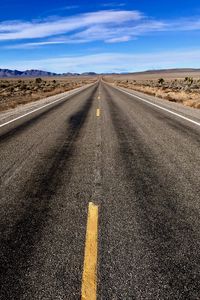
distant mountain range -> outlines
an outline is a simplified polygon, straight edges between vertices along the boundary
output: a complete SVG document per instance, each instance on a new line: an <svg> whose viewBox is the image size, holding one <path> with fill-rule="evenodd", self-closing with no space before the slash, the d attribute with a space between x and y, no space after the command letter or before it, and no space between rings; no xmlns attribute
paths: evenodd
<svg viewBox="0 0 200 300"><path fill-rule="evenodd" d="M125 74L135 74L133 75L142 74L151 74L168 73L179 73L196 72L200 72L200 69L190 68L176 68L172 69L165 69L153 70L149 70L140 72L136 72L122 73Z"/></svg>
<svg viewBox="0 0 200 300"><path fill-rule="evenodd" d="M86 72L81 74L77 73L69 73L71 72L60 74L39 70L28 70L24 71L14 70L4 69L0 69L0 77L3 78L23 77L42 77L61 76L93 76L98 75L94 72Z"/></svg>
<svg viewBox="0 0 200 300"><path fill-rule="evenodd" d="M98 74L94 72L74 73L69 72L61 74L50 72L39 70L32 70L34 69L24 71L14 70L4 69L0 69L0 78L4 78L25 77L43 77L64 76L87 76L108 75L116 75L117 73L104 73ZM172 73L176 73L185 72L183 73L192 72L200 72L200 69L188 68L181 68L177 69L167 69L155 70L151 70L140 72L128 72L118 73L119 74L135 74L133 75L142 74L147 74Z"/></svg>

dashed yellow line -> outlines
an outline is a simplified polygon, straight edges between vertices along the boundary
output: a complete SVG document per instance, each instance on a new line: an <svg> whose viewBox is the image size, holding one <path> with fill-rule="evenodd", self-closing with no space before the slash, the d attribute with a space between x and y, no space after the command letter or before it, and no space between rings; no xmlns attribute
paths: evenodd
<svg viewBox="0 0 200 300"><path fill-rule="evenodd" d="M99 107L96 111L96 117L100 117L100 110Z"/></svg>
<svg viewBox="0 0 200 300"><path fill-rule="evenodd" d="M97 267L98 235L98 206L90 202L89 204L88 215L87 224L86 239L85 250L84 265L82 281L81 299L84 300L96 300L97 296Z"/></svg>

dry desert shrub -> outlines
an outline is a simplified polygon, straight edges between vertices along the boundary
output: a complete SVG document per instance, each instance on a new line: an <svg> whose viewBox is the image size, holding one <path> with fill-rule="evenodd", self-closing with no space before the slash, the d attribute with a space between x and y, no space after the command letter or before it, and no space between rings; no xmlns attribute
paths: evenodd
<svg viewBox="0 0 200 300"><path fill-rule="evenodd" d="M68 91L72 89L77 88L89 83L96 81L96 78L91 78L88 77L84 78L55 78L57 79L48 78L44 79L40 78L26 79L0 79L0 112L9 109L14 108L18 105L22 105L31 102L44 98Z"/></svg>
<svg viewBox="0 0 200 300"><path fill-rule="evenodd" d="M134 80L113 80L115 81L110 80L109 82L113 82L117 86L132 89L136 91L142 92L149 95L168 100L169 101L180 103L195 108L200 108L200 79L194 79L191 77L186 77L185 79L181 79L165 80L162 78L155 80L138 81Z"/></svg>

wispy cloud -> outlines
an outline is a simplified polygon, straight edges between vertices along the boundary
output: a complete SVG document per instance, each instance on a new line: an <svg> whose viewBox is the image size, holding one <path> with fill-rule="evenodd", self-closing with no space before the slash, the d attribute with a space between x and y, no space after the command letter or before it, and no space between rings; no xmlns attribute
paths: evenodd
<svg viewBox="0 0 200 300"><path fill-rule="evenodd" d="M69 44L86 43L96 41L103 41L106 43L114 43L125 42L136 39L139 36L143 35L147 33L165 30L165 24L161 22L153 21L149 20L148 22L138 24L138 22L132 24L124 24L124 26L108 26L104 24L99 24L91 26L81 31L79 31L74 33L70 33L66 36L68 37L58 36L51 38L46 39L42 41L40 40L35 42L23 43L6 46L6 48L13 49L23 49L39 47L46 45L65 44Z"/></svg>
<svg viewBox="0 0 200 300"><path fill-rule="evenodd" d="M74 72L94 71L101 72L114 72L135 71L153 69L169 68L180 67L200 67L200 63L198 64L200 61L200 49L194 50L192 51L182 50L178 49L180 50L173 51L154 53L138 53L134 54L112 53L101 53L90 55L77 56L59 57L52 58L40 60L19 61L21 62L13 64L2 64L2 68L14 68L23 70L27 69L34 68L58 72L60 73L69 71Z"/></svg>
<svg viewBox="0 0 200 300"><path fill-rule="evenodd" d="M106 41L109 43L115 43L122 42L126 42L133 39L132 38L130 35L125 35L123 36L118 37L114 38L111 38Z"/></svg>
<svg viewBox="0 0 200 300"><path fill-rule="evenodd" d="M60 18L56 20L51 20L27 22L4 22L0 23L0 41L11 40L18 40L27 39L42 38L71 32L75 30L80 30L81 28L90 27L100 24L103 25L110 25L111 27L119 25L124 23L133 21L137 21L143 18L142 14L137 11L121 11L105 10L96 12L81 14L76 16L65 18Z"/></svg>
<svg viewBox="0 0 200 300"><path fill-rule="evenodd" d="M68 40L58 40L52 41L54 40L50 41L50 40L48 41L34 42L28 43L24 43L11 45L4 47L7 49L28 49L45 46L48 45L54 45L65 44L70 43L66 41Z"/></svg>
<svg viewBox="0 0 200 300"><path fill-rule="evenodd" d="M69 32L66 36L62 36L58 35L51 38L47 38L41 41L41 39L33 42L29 42L17 44L6 46L6 48L17 49L21 49L32 48L46 45L65 44L71 44L84 43L96 41L103 41L106 43L113 43L126 42L130 40L134 40L137 37L143 34L153 31L158 31L162 30L165 25L161 22L152 21L148 21L148 25L147 22L138 24L138 21L134 21L131 23L127 22L127 23L120 26L116 24L109 25L104 23L97 23L91 26L86 27L82 30L74 32Z"/></svg>
<svg viewBox="0 0 200 300"><path fill-rule="evenodd" d="M181 19L173 22L172 27L173 25L174 30L185 31L189 31L200 30L200 17L192 17L194 18L185 19Z"/></svg>
<svg viewBox="0 0 200 300"><path fill-rule="evenodd" d="M101 6L104 7L116 7L114 8L118 7L122 7L126 6L126 3L122 2L121 3L113 2L109 2L107 3L102 3Z"/></svg>
<svg viewBox="0 0 200 300"><path fill-rule="evenodd" d="M68 6L64 6L49 10L45 11L42 15L52 14L61 12L65 11L78 9L80 6L78 5L66 5Z"/></svg>
<svg viewBox="0 0 200 300"><path fill-rule="evenodd" d="M112 43L127 42L135 39L139 36L157 32L188 31L200 30L200 17L194 17L189 19L167 20L155 20L143 14L142 12L133 10L101 10L103 11L92 12L66 17L50 17L46 19L27 22L17 20L15 21L0 22L0 42L4 42L4 47L15 49L22 49L40 47L47 45L80 43L84 43L96 41L102 41L106 43ZM11 40L13 44L9 44ZM19 44L15 44L17 40Z"/></svg>
<svg viewBox="0 0 200 300"><path fill-rule="evenodd" d="M63 11L68 10L75 9L79 8L79 5L68 5L54 10L55 11Z"/></svg>

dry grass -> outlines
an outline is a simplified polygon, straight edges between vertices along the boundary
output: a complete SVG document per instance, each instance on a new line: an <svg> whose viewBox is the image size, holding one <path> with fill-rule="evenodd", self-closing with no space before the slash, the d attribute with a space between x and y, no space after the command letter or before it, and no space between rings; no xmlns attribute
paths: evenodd
<svg viewBox="0 0 200 300"><path fill-rule="evenodd" d="M164 99L169 101L181 103L187 106L195 108L200 108L200 75L199 72L196 76L191 78L190 74L182 74L182 77L180 79L180 74L166 74L162 77L164 80L163 84L159 83L159 79L161 74L156 74L140 75L139 78L135 75L127 75L113 76L109 76L104 79L118 86L127 88L131 89ZM179 75L178 79L173 76ZM183 79L183 75L187 75L184 77ZM186 80L186 76L188 79Z"/></svg>
<svg viewBox="0 0 200 300"><path fill-rule="evenodd" d="M51 96L74 89L93 82L96 81L96 78L88 77L72 77L68 78L62 77L57 77L55 78L43 78L40 80L32 78L20 79L0 79L0 111L4 111L8 109L14 108L19 105L21 105L41 99L46 97Z"/></svg>

